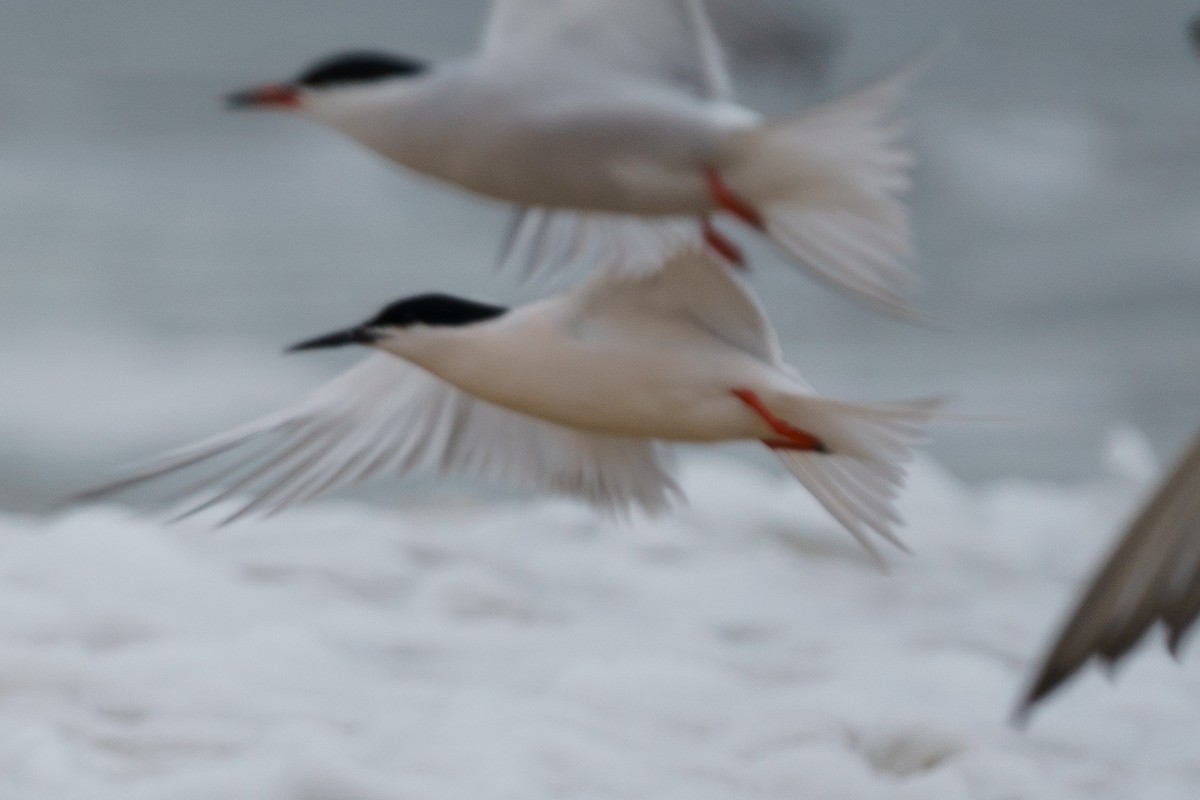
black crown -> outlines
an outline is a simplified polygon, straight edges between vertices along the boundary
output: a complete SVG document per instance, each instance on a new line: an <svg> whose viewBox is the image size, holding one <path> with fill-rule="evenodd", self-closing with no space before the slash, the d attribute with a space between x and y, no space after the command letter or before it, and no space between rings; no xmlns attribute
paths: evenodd
<svg viewBox="0 0 1200 800"><path fill-rule="evenodd" d="M463 326L496 318L504 314L508 309L504 307L486 304L443 294L426 294L403 299L391 304L366 324L367 327L382 326L405 327L417 324L433 326Z"/></svg>
<svg viewBox="0 0 1200 800"><path fill-rule="evenodd" d="M298 85L321 88L338 85L371 82L393 77L412 76L425 71L426 64L410 57L362 51L338 54L322 60L308 69L295 81Z"/></svg>

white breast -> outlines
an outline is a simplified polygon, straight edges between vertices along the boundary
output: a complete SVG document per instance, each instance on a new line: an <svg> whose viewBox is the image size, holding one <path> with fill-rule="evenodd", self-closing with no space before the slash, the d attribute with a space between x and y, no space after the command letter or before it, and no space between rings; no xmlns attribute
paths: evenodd
<svg viewBox="0 0 1200 800"><path fill-rule="evenodd" d="M455 332L438 332L439 344L404 347L400 354L474 396L516 411L583 430L677 441L714 441L755 437L759 431L759 420L729 392L734 387L761 383L766 366L718 342L665 331L647 331L643 343L628 335L609 338L565 336L557 318L558 306L552 301L522 308L494 322Z"/></svg>

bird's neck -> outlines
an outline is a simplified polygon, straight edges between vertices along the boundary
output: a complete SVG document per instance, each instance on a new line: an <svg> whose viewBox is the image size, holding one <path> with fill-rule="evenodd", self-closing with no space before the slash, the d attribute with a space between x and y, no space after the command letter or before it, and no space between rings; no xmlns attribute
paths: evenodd
<svg viewBox="0 0 1200 800"><path fill-rule="evenodd" d="M470 382L477 367L487 337L482 325L471 325L462 327L420 326L407 330L401 335L379 343L379 347L420 367L440 378L461 387Z"/></svg>
<svg viewBox="0 0 1200 800"><path fill-rule="evenodd" d="M429 149L438 147L442 122L435 103L432 113L427 107L431 97L436 98L435 75L397 79L358 88L346 88L312 96L306 102L305 111L312 117L338 130L371 149L401 164L410 165L421 162Z"/></svg>

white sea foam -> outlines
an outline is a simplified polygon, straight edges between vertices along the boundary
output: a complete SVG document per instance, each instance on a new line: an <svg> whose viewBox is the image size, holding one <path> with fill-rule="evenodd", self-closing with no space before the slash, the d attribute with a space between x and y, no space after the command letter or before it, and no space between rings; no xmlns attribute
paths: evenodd
<svg viewBox="0 0 1200 800"><path fill-rule="evenodd" d="M494 506L460 502L381 511L343 501L308 507L275 519L212 532L199 523L165 528L113 508L81 509L55 521L0 516L0 751L0 796L7 798L364 798L981 798L1192 798L1200 759L1200 662L1174 664L1155 642L1134 658L1114 687L1090 673L1053 698L1023 734L1007 723L1014 698L1065 603L1134 504L1148 476L1137 445L1125 437L1110 477L1071 488L1011 481L969 490L930 461L917 462L904 505L914 557L895 555L890 574L880 574L798 486L784 477L731 461L689 461L684 482L694 502L668 521L611 526L571 503L548 499Z"/></svg>

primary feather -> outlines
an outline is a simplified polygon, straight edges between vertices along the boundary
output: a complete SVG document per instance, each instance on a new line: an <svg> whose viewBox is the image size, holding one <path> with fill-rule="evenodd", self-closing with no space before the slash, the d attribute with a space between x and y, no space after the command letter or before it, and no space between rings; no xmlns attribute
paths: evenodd
<svg viewBox="0 0 1200 800"><path fill-rule="evenodd" d="M1080 597L1073 612L1044 658L1018 712L1024 715L1094 657L1113 664L1126 656L1158 621L1166 625L1170 650L1177 651L1183 638L1200 614L1200 435L1196 436L1184 455L1138 515Z"/></svg>
<svg viewBox="0 0 1200 800"><path fill-rule="evenodd" d="M180 516L191 515L218 503L233 502L235 509L226 522L254 513L269 515L344 486L380 476L401 477L423 471L474 477L525 490L548 490L579 497L600 508L619 512L632 505L654 514L667 508L678 491L670 472L670 449L656 441L593 434L525 416L471 397L426 372L389 355L377 353L290 408L231 431L168 453L114 482L78 496L79 501L99 501L141 483L183 470L197 468L231 455L243 459L231 469L227 464L189 488Z"/></svg>

